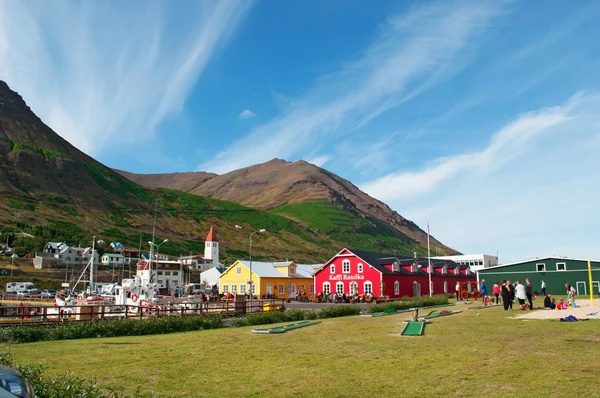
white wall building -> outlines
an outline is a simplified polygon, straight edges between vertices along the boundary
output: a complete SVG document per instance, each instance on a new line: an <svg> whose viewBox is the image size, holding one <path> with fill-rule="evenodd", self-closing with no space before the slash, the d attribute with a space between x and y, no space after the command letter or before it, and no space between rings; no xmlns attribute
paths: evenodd
<svg viewBox="0 0 600 398"><path fill-rule="evenodd" d="M446 256L432 257L432 258L453 260L453 261L460 265L466 265L470 267L471 271L476 272L484 268L494 267L498 265L498 257L490 255L482 254L469 254L465 255L460 255Z"/></svg>
<svg viewBox="0 0 600 398"><path fill-rule="evenodd" d="M125 258L122 254L114 253L105 253L101 258L101 264L105 266L113 267L114 266L119 267L123 267L125 263Z"/></svg>
<svg viewBox="0 0 600 398"><path fill-rule="evenodd" d="M217 290L218 290L220 278L221 274L227 269L223 267L213 267L201 273L200 276L201 283L205 285L210 290L213 286L217 286Z"/></svg>
<svg viewBox="0 0 600 398"><path fill-rule="evenodd" d="M75 266L86 265L91 260L92 254L92 247L87 247L83 248L79 247L70 247L63 242L48 242L42 252L38 253L37 252L33 262L34 267L38 269L46 268L53 265L65 266L68 265ZM94 249L94 262L98 264L99 258L98 252Z"/></svg>
<svg viewBox="0 0 600 398"><path fill-rule="evenodd" d="M183 275L181 263L177 261L154 260L151 262L152 268L152 274L153 278L151 283L157 283L158 287L166 288L173 290L180 286L183 286ZM150 281L150 265L148 260L144 259L137 263L137 275L144 281Z"/></svg>

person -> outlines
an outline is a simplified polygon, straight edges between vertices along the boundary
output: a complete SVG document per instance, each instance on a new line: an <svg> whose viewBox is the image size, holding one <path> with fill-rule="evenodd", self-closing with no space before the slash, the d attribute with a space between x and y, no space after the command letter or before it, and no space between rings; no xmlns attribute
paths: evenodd
<svg viewBox="0 0 600 398"><path fill-rule="evenodd" d="M563 305L565 304L562 298L559 298L558 304L557 302L556 304L556 308L557 310L561 310L563 309Z"/></svg>
<svg viewBox="0 0 600 398"><path fill-rule="evenodd" d="M495 301L497 305L499 303L499 299L500 289L499 282L497 280L493 287L493 293L495 297Z"/></svg>
<svg viewBox="0 0 600 398"><path fill-rule="evenodd" d="M527 299L526 290L525 286L521 284L521 280L518 280L517 283L515 290L515 295L519 302L519 305L522 310L525 309L525 300Z"/></svg>
<svg viewBox="0 0 600 398"><path fill-rule="evenodd" d="M480 291L482 298L482 305L484 305L486 299L487 293L487 289L485 284L485 280L482 279L480 287Z"/></svg>
<svg viewBox="0 0 600 398"><path fill-rule="evenodd" d="M529 303L529 309L532 310L533 308L533 301L532 303L533 295L533 288L531 284L531 280L528 278L526 279L526 283L525 290L527 299Z"/></svg>
<svg viewBox="0 0 600 398"><path fill-rule="evenodd" d="M509 285L506 280L502 280L502 285L501 289L502 299L505 311L508 311L509 307L510 294Z"/></svg>
<svg viewBox="0 0 600 398"><path fill-rule="evenodd" d="M460 301L460 296L459 298L460 290L460 282L457 282L455 288L456 296L456 300L459 301Z"/></svg>
<svg viewBox="0 0 600 398"><path fill-rule="evenodd" d="M551 300L550 307L548 308L552 309L555 309L556 307L556 302L555 298L552 298L552 302Z"/></svg>
<svg viewBox="0 0 600 398"><path fill-rule="evenodd" d="M546 294L546 284L544 280L542 280L541 283L541 295L545 296Z"/></svg>
<svg viewBox="0 0 600 398"><path fill-rule="evenodd" d="M512 310L513 302L515 298L515 287L511 282L510 280L507 280L507 284L509 291L509 304L508 302L509 310L513 311Z"/></svg>
<svg viewBox="0 0 600 398"><path fill-rule="evenodd" d="M545 298L544 301L544 308L551 308L552 302L552 298L550 293L548 293Z"/></svg>
<svg viewBox="0 0 600 398"><path fill-rule="evenodd" d="M570 286L570 293L571 303L573 304L575 300L576 291L574 286Z"/></svg>

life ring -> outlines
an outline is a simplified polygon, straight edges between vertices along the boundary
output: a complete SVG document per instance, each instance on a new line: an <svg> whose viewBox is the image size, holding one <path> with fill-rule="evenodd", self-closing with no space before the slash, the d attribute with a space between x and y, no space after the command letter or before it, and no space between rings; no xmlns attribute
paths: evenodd
<svg viewBox="0 0 600 398"><path fill-rule="evenodd" d="M137 302L137 301L139 297L137 294L133 294L131 297L131 298L133 302Z"/></svg>
<svg viewBox="0 0 600 398"><path fill-rule="evenodd" d="M81 294L80 293L77 297L77 299L82 300L84 299L83 295Z"/></svg>

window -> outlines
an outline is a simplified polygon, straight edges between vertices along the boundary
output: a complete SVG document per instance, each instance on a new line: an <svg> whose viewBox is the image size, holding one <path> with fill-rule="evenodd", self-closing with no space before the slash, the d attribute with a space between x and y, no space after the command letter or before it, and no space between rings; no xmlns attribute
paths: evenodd
<svg viewBox="0 0 600 398"><path fill-rule="evenodd" d="M296 291L296 285L294 284L290 284L289 287L289 293L295 293Z"/></svg>
<svg viewBox="0 0 600 398"><path fill-rule="evenodd" d="M273 292L273 286L272 284L268 284L266 287L266 290L267 294L272 294Z"/></svg>
<svg viewBox="0 0 600 398"><path fill-rule="evenodd" d="M454 272L457 276L460 272L460 268L458 267L456 267Z"/></svg>
<svg viewBox="0 0 600 398"><path fill-rule="evenodd" d="M348 260L344 260L342 263L342 272L345 273L349 273L350 271L350 261Z"/></svg>
<svg viewBox="0 0 600 398"><path fill-rule="evenodd" d="M536 263L536 268L537 272L545 272L546 270L546 268L545 263L538 263L537 265Z"/></svg>
<svg viewBox="0 0 600 398"><path fill-rule="evenodd" d="M445 264L442 268L442 274L447 274L447 267Z"/></svg>
<svg viewBox="0 0 600 398"><path fill-rule="evenodd" d="M329 295L330 293L330 286L329 282L324 282L323 285L323 292L325 295Z"/></svg>
<svg viewBox="0 0 600 398"><path fill-rule="evenodd" d="M335 273L335 264L331 264L330 269L330 273L333 274Z"/></svg>
<svg viewBox="0 0 600 398"><path fill-rule="evenodd" d="M295 268L293 267L289 267L288 270L288 274L291 275L295 275Z"/></svg>
<svg viewBox="0 0 600 398"><path fill-rule="evenodd" d="M399 281L395 281L394 284L394 293L395 295L399 295L400 293L400 288Z"/></svg>
<svg viewBox="0 0 600 398"><path fill-rule="evenodd" d="M361 273L363 272L363 265L364 264L360 263L358 265L358 272Z"/></svg>
<svg viewBox="0 0 600 398"><path fill-rule="evenodd" d="M336 285L336 293L341 294L345 293L344 292L344 286L343 282L337 282Z"/></svg>
<svg viewBox="0 0 600 398"><path fill-rule="evenodd" d="M358 286L357 282L351 282L350 287L350 293L353 295L358 294Z"/></svg>
<svg viewBox="0 0 600 398"><path fill-rule="evenodd" d="M232 294L235 294L233 295L237 294L237 285L233 285L231 286L232 292Z"/></svg>
<svg viewBox="0 0 600 398"><path fill-rule="evenodd" d="M174 276L178 276L178 271L173 271L172 274Z"/></svg>
<svg viewBox="0 0 600 398"><path fill-rule="evenodd" d="M564 263L556 263L556 270L559 271L566 271L566 263L562 262Z"/></svg>
<svg viewBox="0 0 600 398"><path fill-rule="evenodd" d="M163 281L159 279L157 282L158 284L162 285L163 283Z"/></svg>
<svg viewBox="0 0 600 398"><path fill-rule="evenodd" d="M165 273L163 274L167 275L171 275L171 272L169 271L165 271Z"/></svg>
<svg viewBox="0 0 600 398"><path fill-rule="evenodd" d="M444 283L444 293L448 293L448 285L446 280Z"/></svg>
<svg viewBox="0 0 600 398"><path fill-rule="evenodd" d="M223 285L223 289L222 290L224 294L228 294L228 285Z"/></svg>
<svg viewBox="0 0 600 398"><path fill-rule="evenodd" d="M158 271L158 275L163 275L163 271Z"/></svg>
<svg viewBox="0 0 600 398"><path fill-rule="evenodd" d="M242 270L241 267L236 267L236 275L240 275L242 274Z"/></svg>
<svg viewBox="0 0 600 398"><path fill-rule="evenodd" d="M299 286L299 290L305 291L303 290L305 290L305 286L304 284L300 284Z"/></svg>
<svg viewBox="0 0 600 398"><path fill-rule="evenodd" d="M279 284L278 287L278 294L284 294L285 290L285 286L283 284Z"/></svg>
<svg viewBox="0 0 600 398"><path fill-rule="evenodd" d="M368 282L364 282L364 294L372 294L372 284L369 280Z"/></svg>
<svg viewBox="0 0 600 398"><path fill-rule="evenodd" d="M240 294L246 294L246 285L244 284L240 284Z"/></svg>
<svg viewBox="0 0 600 398"><path fill-rule="evenodd" d="M314 294L314 286L312 283L310 286L310 293L313 294Z"/></svg>

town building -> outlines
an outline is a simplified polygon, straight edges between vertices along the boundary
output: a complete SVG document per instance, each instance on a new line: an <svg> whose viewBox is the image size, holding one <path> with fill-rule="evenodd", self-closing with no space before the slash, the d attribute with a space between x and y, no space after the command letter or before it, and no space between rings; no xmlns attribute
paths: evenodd
<svg viewBox="0 0 600 398"><path fill-rule="evenodd" d="M471 271L476 272L482 269L497 266L498 264L498 257L490 255L482 254L468 254L464 255L459 255L445 256L431 257L437 259L444 259L451 260L461 265L466 265L470 267Z"/></svg>
<svg viewBox="0 0 600 398"><path fill-rule="evenodd" d="M36 269L41 269L54 266L56 267L77 266L86 265L92 259L92 247L87 247L83 248L79 247L70 247L64 242L48 242L42 251L35 254L33 261L33 264ZM97 263L99 259L98 251L94 250L94 261Z"/></svg>
<svg viewBox="0 0 600 398"><path fill-rule="evenodd" d="M226 268L219 266L213 267L207 270L200 273L200 280L207 290L216 287L217 291L219 288L220 278L222 274L226 271Z"/></svg>
<svg viewBox="0 0 600 398"><path fill-rule="evenodd" d="M181 265L178 261L158 260L154 260L150 262L146 259L142 259L137 264L137 276L140 277L142 281L148 281L151 283L155 283L162 288L167 288L172 291L178 287L183 285L183 278L184 278ZM150 265L152 266L152 270L150 270Z"/></svg>
<svg viewBox="0 0 600 398"><path fill-rule="evenodd" d="M314 269L311 265L301 264L296 264L290 261L282 262L272 262L252 261L252 285L253 295L260 297L268 295L268 297L277 298L282 298L295 297L298 290L302 290L307 294L314 294L314 284L312 276ZM248 294L248 287L250 279L250 261L246 260L238 260L221 275L219 283L219 291L225 294L229 293L236 294Z"/></svg>
<svg viewBox="0 0 600 398"><path fill-rule="evenodd" d="M373 252L351 249L343 249L314 273L314 281L316 294L344 293L349 294L371 294L376 297L387 296L396 299L406 296L413 296L429 295L429 272L431 272L432 294L454 293L456 282L465 282L469 291L476 288L476 275L470 271L468 266L458 264L450 260L440 259L431 259L431 271L428 259L384 253Z"/></svg>
<svg viewBox="0 0 600 398"><path fill-rule="evenodd" d="M215 267L220 266L219 259L219 244L217 236L213 226L212 225L205 240L205 245L204 254L198 254L180 257L179 260L182 265L183 266L203 272Z"/></svg>
<svg viewBox="0 0 600 398"><path fill-rule="evenodd" d="M589 288L588 261L584 259L567 258L551 256L532 259L483 269L478 272L479 280L485 279L487 285L491 286L496 282L507 280L514 282L519 280L525 285L525 279L530 278L535 293L540 295L542 279L546 285L546 292L554 294L566 294L565 284L568 283L575 287L578 295L589 295ZM599 295L600 275L600 261L591 261L593 295Z"/></svg>
<svg viewBox="0 0 600 398"><path fill-rule="evenodd" d="M122 254L118 253L105 253L101 258L101 264L105 266L112 267L123 267L126 261L126 259Z"/></svg>
<svg viewBox="0 0 600 398"><path fill-rule="evenodd" d="M125 249L124 245L120 242L111 242L110 245L111 248L116 251L120 251L125 250Z"/></svg>

